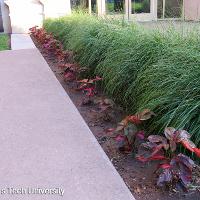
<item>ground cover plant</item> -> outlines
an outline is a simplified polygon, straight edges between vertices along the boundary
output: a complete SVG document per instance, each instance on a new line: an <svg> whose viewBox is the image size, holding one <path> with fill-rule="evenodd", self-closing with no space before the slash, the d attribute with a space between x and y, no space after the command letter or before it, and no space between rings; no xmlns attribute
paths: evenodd
<svg viewBox="0 0 200 200"><path fill-rule="evenodd" d="M9 39L7 35L3 34L0 34L0 51L4 50L8 50L9 48L9 44L8 43Z"/></svg>
<svg viewBox="0 0 200 200"><path fill-rule="evenodd" d="M160 161L155 172L161 171L158 177L157 184L159 186L164 186L168 184L173 186L178 187L186 191L190 185L193 179L192 174L194 167L196 166L193 160L189 157L177 151L177 146L181 144L184 148L195 154L200 158L200 149L198 149L194 143L190 140L191 136L187 131L183 130L177 130L172 127L167 127L164 132L164 136L156 135L150 135L146 138L147 135L144 130L139 130L142 128L141 124L156 114L146 108L143 112L130 116L128 116L119 123L116 129L109 130L114 133L118 145L118 149L123 152L128 153L135 153L135 158L142 162Z"/></svg>
<svg viewBox="0 0 200 200"><path fill-rule="evenodd" d="M167 127L164 132L165 137L157 135L152 135L148 136L148 140L146 143L142 143L140 147L143 147L142 152L140 148L139 154L135 157L143 162L146 162L154 160L159 160L161 161L158 166L156 172L160 169L162 170L158 178L157 185L162 186L165 184L178 184L178 186L186 190L192 180L192 173L195 163L187 156L181 153L178 154L176 151L177 149L177 144L182 144L185 148L194 153L200 158L200 149L196 148L195 144L190 140L190 135L187 131L183 130L177 130L172 127Z"/></svg>
<svg viewBox="0 0 200 200"><path fill-rule="evenodd" d="M179 130L172 128L165 128L165 137L157 135L152 135L147 131L146 126L158 115L149 109L145 109L141 112L137 112L136 114L127 116L120 122L118 124L116 128L109 128L103 131L110 137L114 139L119 151L128 155L134 155L140 162L160 161L156 171L158 175L157 185L160 186L169 185L178 186L187 191L189 185L194 179L193 173L196 166L192 160L184 154L180 154L179 149L181 145L200 158L200 151L190 139L191 135L185 130ZM47 33L45 29L38 29L36 26L30 29L33 36L41 46L45 55L47 54L49 59L53 59L58 65L59 72L66 84L72 83L73 87L76 91L82 91L83 95L81 106L96 105L96 110L91 110L90 112L97 113L97 122L102 119L104 123L118 117L111 112L116 110L116 105L111 99L101 96L97 98L98 89L96 85L105 80L97 75L99 75L97 70L91 70L89 66L84 67L74 61L76 54L71 51L64 50L62 43L56 39L54 37L51 33ZM87 78L82 79L85 75ZM197 187L193 185L192 188ZM105 136L103 139L105 142Z"/></svg>

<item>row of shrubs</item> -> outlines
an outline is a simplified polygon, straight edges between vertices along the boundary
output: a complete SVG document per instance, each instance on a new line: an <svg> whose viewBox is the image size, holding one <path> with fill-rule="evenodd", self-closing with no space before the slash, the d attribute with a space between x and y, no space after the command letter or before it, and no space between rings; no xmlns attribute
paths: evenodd
<svg viewBox="0 0 200 200"><path fill-rule="evenodd" d="M147 127L155 134L161 132L165 127L170 126L187 130L192 134L192 139L200 148L200 36L198 30L188 31L170 29L166 30L152 30L143 28L135 24L127 24L121 21L112 21L104 19L98 19L97 17L79 13L66 17L53 20L49 19L44 22L44 27L48 32L53 34L57 39L61 41L65 49L71 50L76 53L76 59L82 66L90 69L90 76L98 75L103 77L103 87L106 93L122 105L128 113L135 113L147 108L155 112L158 115L149 122Z"/></svg>

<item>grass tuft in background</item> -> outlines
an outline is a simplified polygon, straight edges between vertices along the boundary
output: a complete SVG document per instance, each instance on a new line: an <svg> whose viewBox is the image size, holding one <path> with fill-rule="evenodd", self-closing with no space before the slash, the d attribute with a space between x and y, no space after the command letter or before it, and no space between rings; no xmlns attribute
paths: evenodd
<svg viewBox="0 0 200 200"><path fill-rule="evenodd" d="M9 43L8 45L9 39L9 37L8 36L4 34L0 34L0 51L4 50L8 50L9 48Z"/></svg>

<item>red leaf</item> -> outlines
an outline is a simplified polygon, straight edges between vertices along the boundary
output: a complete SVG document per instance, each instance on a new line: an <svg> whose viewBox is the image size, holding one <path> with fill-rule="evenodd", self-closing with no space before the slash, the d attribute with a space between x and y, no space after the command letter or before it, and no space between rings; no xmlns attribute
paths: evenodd
<svg viewBox="0 0 200 200"><path fill-rule="evenodd" d="M146 158L143 156L137 156L136 159L142 162L145 162L157 160L166 160L166 157L161 155L153 155L155 156L151 156Z"/></svg>
<svg viewBox="0 0 200 200"><path fill-rule="evenodd" d="M95 95L94 87L90 87L92 88L86 88L83 90L87 92L86 95L90 97Z"/></svg>
<svg viewBox="0 0 200 200"><path fill-rule="evenodd" d="M166 157L162 155L156 155L152 156L148 159L149 161L152 160L166 160Z"/></svg>
<svg viewBox="0 0 200 200"><path fill-rule="evenodd" d="M83 79L76 82L81 83L92 83L94 82L89 79Z"/></svg>
<svg viewBox="0 0 200 200"><path fill-rule="evenodd" d="M199 158L200 156L200 149L196 148L193 149L195 153Z"/></svg>
<svg viewBox="0 0 200 200"><path fill-rule="evenodd" d="M178 142L181 142L181 140L186 140L190 139L191 136L187 131L183 130L180 130L176 131L177 138L176 138Z"/></svg>
<svg viewBox="0 0 200 200"><path fill-rule="evenodd" d="M186 188L189 183L191 182L192 178L192 170L194 166L194 161L189 158L189 157L181 153L174 157L173 157L170 163L172 167L176 169L177 170L173 172L179 177L179 178L183 184L184 187Z"/></svg>
<svg viewBox="0 0 200 200"><path fill-rule="evenodd" d="M167 139L161 136L157 135L150 135L148 138L148 139L151 143L160 144L158 146L160 149L163 148L166 150L168 150L169 146L167 142Z"/></svg>
<svg viewBox="0 0 200 200"><path fill-rule="evenodd" d="M99 81L103 79L97 76L95 77L97 78L91 79L83 79L76 82L82 83L93 84L97 81Z"/></svg>
<svg viewBox="0 0 200 200"><path fill-rule="evenodd" d="M102 80L102 78L98 76L96 76L94 80L93 78L93 81L98 81Z"/></svg>
<svg viewBox="0 0 200 200"><path fill-rule="evenodd" d="M159 155L159 154L164 146L163 144L160 144L158 145L153 148L153 153L152 151L151 157L153 157L155 155Z"/></svg>
<svg viewBox="0 0 200 200"><path fill-rule="evenodd" d="M136 135L136 137L142 140L144 140L145 136L145 135L144 131L139 131Z"/></svg>
<svg viewBox="0 0 200 200"><path fill-rule="evenodd" d="M64 63L66 64L62 64L57 67L64 68L71 68L69 69L77 67L78 65L74 63Z"/></svg>
<svg viewBox="0 0 200 200"><path fill-rule="evenodd" d="M170 141L170 145L172 152L176 150L176 145L177 143L181 143L185 148L192 152L194 152L194 148L196 147L195 145L190 139L191 136L190 135L187 131L183 130L177 130L172 127L167 127L165 130L164 135L165 133L166 138Z"/></svg>
<svg viewBox="0 0 200 200"><path fill-rule="evenodd" d="M113 132L117 129L114 128L108 128L107 130L106 128L106 133Z"/></svg>
<svg viewBox="0 0 200 200"><path fill-rule="evenodd" d="M76 89L78 90L84 90L88 85L86 83L82 83L79 87L79 88Z"/></svg>
<svg viewBox="0 0 200 200"><path fill-rule="evenodd" d="M64 76L66 81L71 81L75 79L75 75L71 72L67 72Z"/></svg>
<svg viewBox="0 0 200 200"><path fill-rule="evenodd" d="M125 140L125 136L119 135L114 139L118 142L120 142Z"/></svg>
<svg viewBox="0 0 200 200"><path fill-rule="evenodd" d="M194 152L194 149L191 145L189 140L182 140L181 143L185 148L192 152ZM193 143L192 142L192 144L193 144Z"/></svg>
<svg viewBox="0 0 200 200"><path fill-rule="evenodd" d="M137 156L136 159L142 162L147 162L148 160L148 159L142 156Z"/></svg>
<svg viewBox="0 0 200 200"><path fill-rule="evenodd" d="M166 169L164 169L162 173L161 173L157 182L158 187L159 186L162 186L166 183L168 183L172 181L173 177L172 171L168 168Z"/></svg>
<svg viewBox="0 0 200 200"><path fill-rule="evenodd" d="M131 151L131 146L130 145L127 137L123 135L118 135L115 139L117 143L117 144L119 150L124 152L125 153L130 153Z"/></svg>
<svg viewBox="0 0 200 200"><path fill-rule="evenodd" d="M166 163L164 164L159 165L159 168L163 169L167 169L171 168L171 165Z"/></svg>
<svg viewBox="0 0 200 200"><path fill-rule="evenodd" d="M173 140L174 134L176 130L176 129L172 127L169 127L165 128L165 129L164 133L167 139L169 140Z"/></svg>
<svg viewBox="0 0 200 200"><path fill-rule="evenodd" d="M46 49L47 49L51 46L49 45L51 44L47 43L42 46Z"/></svg>
<svg viewBox="0 0 200 200"><path fill-rule="evenodd" d="M128 117L128 121L134 124L141 124L141 120L135 115L130 116Z"/></svg>

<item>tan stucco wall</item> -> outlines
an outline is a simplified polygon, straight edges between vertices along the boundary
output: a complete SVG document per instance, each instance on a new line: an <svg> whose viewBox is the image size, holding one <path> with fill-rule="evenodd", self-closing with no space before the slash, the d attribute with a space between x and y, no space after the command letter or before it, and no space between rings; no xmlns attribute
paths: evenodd
<svg viewBox="0 0 200 200"><path fill-rule="evenodd" d="M184 3L184 12L185 20L196 20L194 21L200 20L200 0L185 0Z"/></svg>
<svg viewBox="0 0 200 200"><path fill-rule="evenodd" d="M12 33L25 33L29 32L29 28L35 26L35 25L42 26L43 19L49 17L53 18L63 16L71 13L71 9L70 0L0 0L2 7L3 16L4 30L6 32L11 32L10 28L9 27L9 16L11 23Z"/></svg>
<svg viewBox="0 0 200 200"><path fill-rule="evenodd" d="M12 32L15 33L24 33L28 32L30 27L37 25L40 26L42 25L43 17L43 12L42 5L36 2L24 1L25 0L17 1L16 0L14 1L9 0L5 1L6 4L9 8L10 13L9 14L11 21Z"/></svg>
<svg viewBox="0 0 200 200"><path fill-rule="evenodd" d="M44 14L45 18L53 18L62 16L66 15L71 14L71 7L70 0L40 0L40 1L44 6Z"/></svg>
<svg viewBox="0 0 200 200"><path fill-rule="evenodd" d="M53 18L63 16L71 13L71 9L70 0L0 0L1 5L2 9L4 31L11 34L11 28L10 23L12 26L12 33L22 33L27 32L30 27L37 25L41 26L44 18ZM200 0L184 0L184 16L185 20L200 20ZM155 12L152 12L156 15L154 17L156 20L157 14L157 3L156 5L157 0L151 0L154 2ZM9 22L11 18L11 23Z"/></svg>

